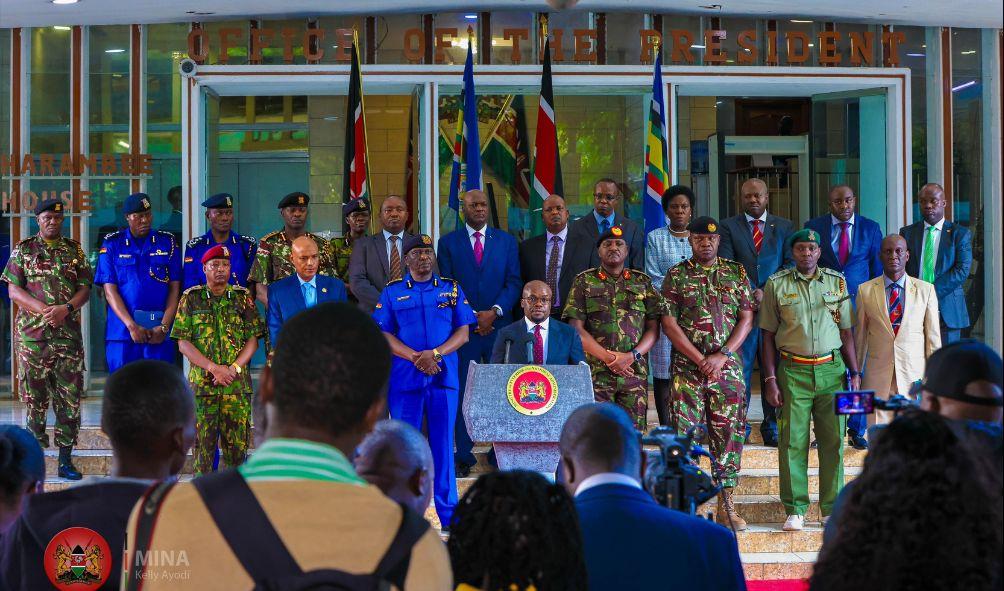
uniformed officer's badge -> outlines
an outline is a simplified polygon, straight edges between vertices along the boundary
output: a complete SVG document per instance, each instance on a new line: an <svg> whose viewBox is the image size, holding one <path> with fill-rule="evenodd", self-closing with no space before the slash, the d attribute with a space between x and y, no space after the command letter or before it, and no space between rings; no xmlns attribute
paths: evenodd
<svg viewBox="0 0 1004 591"><path fill-rule="evenodd" d="M599 279L604 280L608 279L607 278L607 276L604 271L600 270L597 274Z"/></svg>
<svg viewBox="0 0 1004 591"><path fill-rule="evenodd" d="M455 307L459 296L458 290L456 282L452 282L452 287L450 291L442 292L437 295L437 308ZM463 304L467 304L467 300L465 299Z"/></svg>
<svg viewBox="0 0 1004 591"><path fill-rule="evenodd" d="M193 262L193 258L191 257L184 257L184 263L191 263Z"/></svg>
<svg viewBox="0 0 1004 591"><path fill-rule="evenodd" d="M610 231L613 236L618 237L622 237L623 234L623 230L618 226L613 226Z"/></svg>
<svg viewBox="0 0 1004 591"><path fill-rule="evenodd" d="M543 367L531 365L522 367L514 372L509 379L506 388L506 394L511 406L521 414L531 416L538 416L546 413L555 405L558 395L557 383L553 375Z"/></svg>
<svg viewBox="0 0 1004 591"><path fill-rule="evenodd" d="M788 294L784 294L783 297L787 299L797 298L797 294L793 293L790 293Z"/></svg>
<svg viewBox="0 0 1004 591"><path fill-rule="evenodd" d="M395 299L398 301L404 301L410 299L411 296L409 295L402 295L404 296L399 296Z"/></svg>
<svg viewBox="0 0 1004 591"><path fill-rule="evenodd" d="M432 240L430 236L426 235L422 235L422 241L425 245L429 246L432 244Z"/></svg>
<svg viewBox="0 0 1004 591"><path fill-rule="evenodd" d="M230 197L229 196L225 198L225 203L227 207L232 207L232 202Z"/></svg>
<svg viewBox="0 0 1004 591"><path fill-rule="evenodd" d="M818 242L819 240L818 234L814 231L810 230L808 234L808 236L810 240Z"/></svg>
<svg viewBox="0 0 1004 591"><path fill-rule="evenodd" d="M56 203L53 207L53 211L57 212L61 212L62 210L62 204L60 203Z"/></svg>
<svg viewBox="0 0 1004 591"><path fill-rule="evenodd" d="M711 223L709 224L708 224L707 228L709 232L713 232L717 231L717 227L716 224L712 223Z"/></svg>
<svg viewBox="0 0 1004 591"><path fill-rule="evenodd" d="M105 247L101 247L99 250L99 254L106 254L107 252L107 248Z"/></svg>
<svg viewBox="0 0 1004 591"><path fill-rule="evenodd" d="M382 309L382 303L378 302L375 306L376 309Z"/></svg>
<svg viewBox="0 0 1004 591"><path fill-rule="evenodd" d="M304 198L303 196L299 196L297 199L298 206L299 205L304 205Z"/></svg>
<svg viewBox="0 0 1004 591"><path fill-rule="evenodd" d="M626 270L625 270L623 274L623 278L625 279L629 279L631 278L631 274L630 271Z"/></svg>
<svg viewBox="0 0 1004 591"><path fill-rule="evenodd" d="M361 210L365 210L368 208L365 200L361 200L363 201L360 201L357 207L357 209Z"/></svg>
<svg viewBox="0 0 1004 591"><path fill-rule="evenodd" d="M150 209L151 207L149 200L147 198L143 198L142 200L141 198L141 204L144 210L146 209Z"/></svg>
<svg viewBox="0 0 1004 591"><path fill-rule="evenodd" d="M225 245L224 247L223 245L222 250L223 255L229 257L230 255L228 248Z"/></svg>
<svg viewBox="0 0 1004 591"><path fill-rule="evenodd" d="M322 286L321 292L323 293L327 293L327 288L323 288Z"/></svg>

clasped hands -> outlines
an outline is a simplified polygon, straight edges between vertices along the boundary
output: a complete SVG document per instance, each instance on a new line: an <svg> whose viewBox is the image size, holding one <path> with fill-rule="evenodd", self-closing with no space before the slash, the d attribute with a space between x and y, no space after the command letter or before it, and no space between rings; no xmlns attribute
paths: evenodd
<svg viewBox="0 0 1004 591"><path fill-rule="evenodd" d="M425 350L423 351L416 351L412 353L411 360L417 369L429 376L433 376L443 371L435 357L435 353L431 350Z"/></svg>
<svg viewBox="0 0 1004 591"><path fill-rule="evenodd" d="M166 339L167 333L158 326L150 329L147 329L137 324L133 323L127 326L132 341L137 344L160 344Z"/></svg>
<svg viewBox="0 0 1004 591"><path fill-rule="evenodd" d="M53 305L43 306L42 315L46 323L53 328L57 328L62 327L70 313L65 304L60 305Z"/></svg>

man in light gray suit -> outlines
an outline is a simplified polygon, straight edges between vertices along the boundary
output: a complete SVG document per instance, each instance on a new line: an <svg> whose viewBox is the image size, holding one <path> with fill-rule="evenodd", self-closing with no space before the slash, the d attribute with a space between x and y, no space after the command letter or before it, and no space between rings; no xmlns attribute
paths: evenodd
<svg viewBox="0 0 1004 591"><path fill-rule="evenodd" d="M741 198L743 213L722 220L719 229L721 239L718 256L736 261L744 266L754 294L754 310L758 311L763 295L763 287L771 275L791 263L791 255L784 245L793 230L793 225L790 220L767 214L769 193L766 184L756 177L745 182L741 188ZM751 394L751 380L753 365L759 354L760 342L760 331L758 321L755 316L751 331L743 344L743 370L746 389L746 405L748 410ZM760 429L765 445L777 447L777 429L775 409L761 398L764 417ZM749 436L750 426L747 421L745 435Z"/></svg>
<svg viewBox="0 0 1004 591"><path fill-rule="evenodd" d="M411 234L405 231L409 217L405 201L398 195L390 195L383 202L380 209L380 219L382 231L374 235L361 237L355 242L349 264L349 279L353 295L358 299L360 308L368 312L373 311L383 289L390 280L402 278L405 270L402 253L403 240Z"/></svg>

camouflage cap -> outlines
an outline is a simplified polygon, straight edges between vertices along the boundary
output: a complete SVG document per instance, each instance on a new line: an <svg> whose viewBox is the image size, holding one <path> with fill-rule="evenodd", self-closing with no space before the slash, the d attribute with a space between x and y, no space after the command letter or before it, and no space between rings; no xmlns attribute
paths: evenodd
<svg viewBox="0 0 1004 591"><path fill-rule="evenodd" d="M230 256L229 249L223 244L217 244L206 251L202 257L201 262L203 265L212 260L217 259L224 259L229 260Z"/></svg>
<svg viewBox="0 0 1004 591"><path fill-rule="evenodd" d="M46 211L53 211L60 214L64 213L64 205L61 199L57 198L51 198L40 201L34 209L34 214L37 216Z"/></svg>
<svg viewBox="0 0 1004 591"><path fill-rule="evenodd" d="M719 234L717 221L713 218L708 216L701 216L691 221L687 228L687 230L693 234Z"/></svg>
<svg viewBox="0 0 1004 591"><path fill-rule="evenodd" d="M793 233L787 240L787 248L792 248L796 242L810 242L820 245L820 237L817 231L806 228Z"/></svg>
<svg viewBox="0 0 1004 591"><path fill-rule="evenodd" d="M152 208L150 200L147 194L143 193L135 193L128 196L123 203L123 213L126 215L150 211Z"/></svg>
<svg viewBox="0 0 1004 591"><path fill-rule="evenodd" d="M419 234L417 235L413 235L405 236L402 249L403 255L407 255L412 250L418 248L424 248L433 249L433 241L431 237L425 234Z"/></svg>
<svg viewBox="0 0 1004 591"><path fill-rule="evenodd" d="M364 199L354 199L349 202L342 205L342 211L343 217L347 217L351 214L357 212L370 212L370 207L368 201Z"/></svg>
<svg viewBox="0 0 1004 591"><path fill-rule="evenodd" d="M208 209L232 208L234 199L232 195L228 193L218 193L205 200L201 203L202 206Z"/></svg>
<svg viewBox="0 0 1004 591"><path fill-rule="evenodd" d="M605 240L612 239L624 239L624 232L622 226L613 226L598 237L596 244L597 249Z"/></svg>
<svg viewBox="0 0 1004 591"><path fill-rule="evenodd" d="M310 199L306 193L300 192L292 192L281 199L277 206L280 209L291 206L308 206Z"/></svg>

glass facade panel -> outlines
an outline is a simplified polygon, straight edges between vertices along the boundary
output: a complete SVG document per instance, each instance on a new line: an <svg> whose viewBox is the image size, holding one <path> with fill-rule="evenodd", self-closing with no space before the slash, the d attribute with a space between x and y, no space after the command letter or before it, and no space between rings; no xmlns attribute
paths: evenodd
<svg viewBox="0 0 1004 591"><path fill-rule="evenodd" d="M963 286L969 307L972 335L982 339L985 335L984 288L986 278L984 240L985 236L984 223L983 174L984 158L982 143L984 109L981 61L989 56L982 56L980 33L978 29L952 29L952 50L953 161L952 217L954 221L969 228L972 233L973 264L970 276Z"/></svg>
<svg viewBox="0 0 1004 591"><path fill-rule="evenodd" d="M415 14L403 14L399 15L377 15L375 19L376 43L376 62L380 64L414 64L423 63L424 45L422 30L422 16Z"/></svg>
<svg viewBox="0 0 1004 591"><path fill-rule="evenodd" d="M31 52L28 62L28 80L30 87L30 127L29 150L35 154L49 153L56 154L70 153L70 133L71 111L70 105L71 79L71 31L69 27L54 26L31 29Z"/></svg>
<svg viewBox="0 0 1004 591"><path fill-rule="evenodd" d="M597 38L592 14L584 11L562 11L547 13L548 21L547 26L551 41L552 63L596 63ZM575 35L576 30L589 32L577 39ZM543 48L543 40L541 36L538 47ZM539 21L536 28L540 36Z"/></svg>
<svg viewBox="0 0 1004 591"><path fill-rule="evenodd" d="M734 17L723 17L720 24L722 29L726 32L725 36L717 41L720 47L721 65L763 65L765 60L765 28L761 21ZM706 45L710 40L705 35L699 42ZM741 45L739 37L741 33L745 33ZM753 62L740 62L740 59L751 59ZM707 63L707 52L705 62Z"/></svg>
<svg viewBox="0 0 1004 591"><path fill-rule="evenodd" d="M606 64L611 65L629 64L634 65L641 63L641 42L640 31L645 28L646 14L609 12L605 14L606 28ZM651 61L651 51L647 58Z"/></svg>
<svg viewBox="0 0 1004 591"><path fill-rule="evenodd" d="M10 154L10 84L11 66L10 59L11 35L9 30L0 29L0 154ZM0 375L5 377L0 383L0 391L7 392L10 388L8 378L10 371L11 338L10 323L11 313L9 296L6 283L1 283L0 288ZM11 245L9 218L3 216L0 220L0 264L5 267L10 255ZM6 179L0 178L0 193L5 194L9 193L10 185Z"/></svg>
<svg viewBox="0 0 1004 591"><path fill-rule="evenodd" d="M186 56L187 37L190 27L188 23L147 25L145 32L147 57L146 94L146 152L152 155L153 173L146 183L146 190L154 205L156 222L171 220L171 230L181 233L180 221L173 221L180 216L180 203L171 203L180 199L181 169L181 105L182 81L178 68L179 64ZM113 194L121 198L122 187L115 185ZM116 213L109 218L115 220L122 216ZM110 195L113 191L105 187L104 192Z"/></svg>
<svg viewBox="0 0 1004 591"><path fill-rule="evenodd" d="M244 65L248 63L249 34L250 20L236 20L234 21L219 21L202 23L202 27L206 32L205 41L208 45L208 54L205 64L217 65L224 62L228 65ZM294 38L294 46L302 44L303 39L302 35L298 38Z"/></svg>
<svg viewBox="0 0 1004 591"><path fill-rule="evenodd" d="M363 14L354 16L334 17L323 17L317 19L318 28L322 29L326 32L323 44L325 52L319 63L348 63L351 55L351 34L344 32L353 30L357 31L361 62L365 63L366 33L366 18ZM339 33L340 29L344 33Z"/></svg>
<svg viewBox="0 0 1004 591"><path fill-rule="evenodd" d="M130 149L128 135L130 90L129 79L130 57L130 26L88 27L89 103L89 153L128 153Z"/></svg>
<svg viewBox="0 0 1004 591"><path fill-rule="evenodd" d="M700 65L703 59L704 47L702 17L673 14L663 14L662 19L662 30L663 38L662 51L663 63L667 65L673 64L680 65ZM692 44L688 54L693 56L694 61L689 63L686 59L686 53L684 49L684 33L689 33ZM677 54L673 48L678 45L681 53Z"/></svg>
<svg viewBox="0 0 1004 591"><path fill-rule="evenodd" d="M291 64L303 64L307 63L304 50L304 36L308 28L308 19L304 18L283 20L265 20L260 22L260 26L257 32L249 30L248 46L253 48L258 45L261 56L259 63L268 65ZM327 27L320 24L324 19L319 19L319 29L325 29L325 37L318 46L324 50L323 62L333 61L333 43L334 27ZM286 46L288 38L292 55L292 62L286 61ZM256 40L255 35L259 36Z"/></svg>
<svg viewBox="0 0 1004 591"><path fill-rule="evenodd" d="M473 43L474 63L482 62L479 54L480 48L478 44L478 15L475 11L467 13L448 13L435 15L434 21L433 41L434 45L433 56L435 63L452 64L464 64L466 60L468 45Z"/></svg>
<svg viewBox="0 0 1004 591"><path fill-rule="evenodd" d="M502 64L533 63L533 46L530 40L532 37L534 13L526 12L492 12L491 17L491 36L492 40L491 57L491 64Z"/></svg>
<svg viewBox="0 0 1004 591"><path fill-rule="evenodd" d="M93 207L89 220L91 230L88 244L82 245L88 255L92 268L96 268L98 251L105 236L126 227L122 206L124 200L131 192L129 179L94 178L89 182L90 198ZM89 312L91 330L89 340L91 352L88 369L93 372L103 372L108 370L105 358L105 330L107 319L107 307L102 288L94 287L91 293ZM153 227L164 229L163 224L167 219L158 207L154 212ZM156 194L150 193L155 206L159 202Z"/></svg>
<svg viewBox="0 0 1004 591"><path fill-rule="evenodd" d="M927 103L927 56L924 27L914 27L896 26L895 30L905 32L905 41L899 45L900 66L910 68L911 125L912 145L912 165L911 176L907 181L913 200L913 219L919 219L919 208L916 204L916 197L921 186L928 181L927 126L928 122Z"/></svg>

